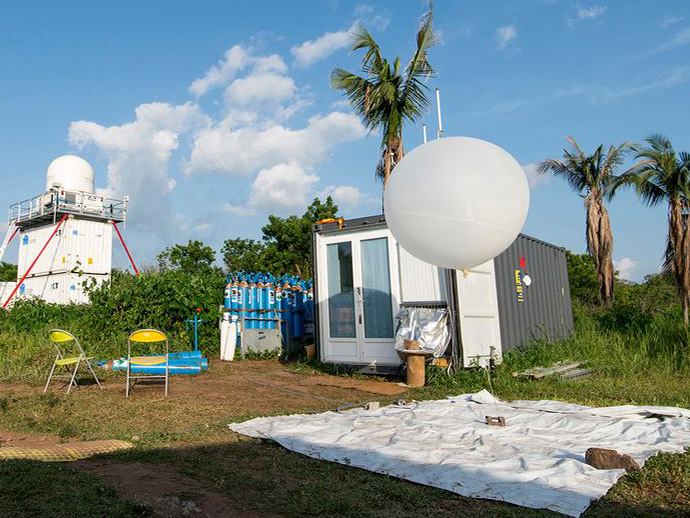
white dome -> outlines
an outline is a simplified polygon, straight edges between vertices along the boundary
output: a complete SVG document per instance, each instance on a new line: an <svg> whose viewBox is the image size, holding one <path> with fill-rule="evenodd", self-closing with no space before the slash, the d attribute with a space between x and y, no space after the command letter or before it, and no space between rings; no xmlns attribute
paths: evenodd
<svg viewBox="0 0 690 518"><path fill-rule="evenodd" d="M47 172L46 191L57 185L68 191L81 191L89 193L94 193L94 171L90 164L82 158L74 155L63 155L52 161L48 167Z"/></svg>
<svg viewBox="0 0 690 518"><path fill-rule="evenodd" d="M448 137L432 141L413 150L396 166L387 183L384 195L385 216L391 232L402 247L418 258L434 265L458 269L473 268L497 256L515 240L525 221L529 205L529 189L525 174L518 162L507 152L494 144L470 137Z"/></svg>

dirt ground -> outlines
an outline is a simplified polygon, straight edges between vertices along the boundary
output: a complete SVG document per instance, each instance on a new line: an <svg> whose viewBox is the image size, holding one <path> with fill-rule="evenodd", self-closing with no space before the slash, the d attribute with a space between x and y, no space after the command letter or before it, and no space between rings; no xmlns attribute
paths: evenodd
<svg viewBox="0 0 690 518"><path fill-rule="evenodd" d="M206 518L271 518L278 515L272 515L250 511L240 511L233 509L230 501L224 494L206 489L200 486L192 479L160 466L150 466L139 462L126 464L112 463L105 463L89 460L76 462L80 468L96 474L116 489L122 497L132 500L144 502L160 518L181 518L189 516L196 516Z"/></svg>
<svg viewBox="0 0 690 518"><path fill-rule="evenodd" d="M182 437L168 445L175 448L211 444L222 453L225 445L244 440L226 428L226 423L240 418L283 413L314 412L363 404L369 401L387 401L404 394L408 388L398 382L372 379L362 380L316 374L312 372L296 372L294 367L269 360L232 362L211 361L209 370L200 376L176 376L171 378L169 398L164 398L162 384L139 384L133 388L129 400L124 396L124 379L122 375L105 374L101 377L102 391L85 377L77 390L67 396L60 382L52 384L50 390L53 396L42 396L42 387L0 385L0 394L13 394L19 401L33 398L40 403L43 399L58 398L46 412L44 420L75 421L75 425L67 429L77 432L70 436L3 431L0 419L0 447L47 448L57 446L78 446L86 444L79 439L125 439L146 451L146 437L177 432ZM214 491L177 471L174 463L152 465L125 457L114 459L96 457L75 462L70 465L97 475L124 498L142 503L150 508L156 516L176 518L185 516L253 518L276 515L234 509L226 494ZM27 409L28 419L40 414L36 409ZM83 408L88 415L96 411L95 417L78 417ZM200 434L187 436L189 430L203 430ZM153 447L158 449L166 446L156 443Z"/></svg>

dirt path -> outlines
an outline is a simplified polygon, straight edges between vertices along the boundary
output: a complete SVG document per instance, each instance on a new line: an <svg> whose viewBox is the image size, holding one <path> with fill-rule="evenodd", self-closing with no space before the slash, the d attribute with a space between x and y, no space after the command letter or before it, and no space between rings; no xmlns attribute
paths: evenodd
<svg viewBox="0 0 690 518"><path fill-rule="evenodd" d="M160 518L180 518L194 516L206 518L270 518L277 515L262 514L251 511L240 511L233 509L225 495L202 488L193 480L171 470L158 466L150 466L141 463L121 464L86 460L75 463L80 468L95 473L107 483L115 488L123 498L146 503Z"/></svg>

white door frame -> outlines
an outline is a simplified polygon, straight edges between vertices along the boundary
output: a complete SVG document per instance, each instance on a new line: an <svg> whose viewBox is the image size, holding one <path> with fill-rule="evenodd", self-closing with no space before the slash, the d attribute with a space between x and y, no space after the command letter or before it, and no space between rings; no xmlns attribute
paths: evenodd
<svg viewBox="0 0 690 518"><path fill-rule="evenodd" d="M362 284L361 241L387 238L392 317L396 316L400 306L400 291L398 266L397 243L387 228L361 230L330 235L317 234L316 242L319 270L318 281L319 326L322 351L322 361L330 363L345 363L390 366L400 365L400 360L394 348L395 338L365 338ZM352 256L355 320L355 338L331 338L330 333L330 323L328 301L327 245L350 242L352 249ZM352 355L338 354L334 349L337 344L347 345L351 344L354 350Z"/></svg>

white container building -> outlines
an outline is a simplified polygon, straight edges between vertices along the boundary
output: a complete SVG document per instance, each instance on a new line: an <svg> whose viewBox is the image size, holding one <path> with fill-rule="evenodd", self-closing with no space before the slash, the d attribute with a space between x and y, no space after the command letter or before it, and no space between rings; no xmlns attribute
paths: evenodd
<svg viewBox="0 0 690 518"><path fill-rule="evenodd" d="M395 349L395 316L402 307L449 308L455 315L451 333L458 366L487 365L492 359L499 363L505 350L524 345L537 338L560 338L571 334L573 323L565 252L562 248L522 235L498 257L466 272L452 272L417 259L399 245L390 231L383 216L320 223L314 226L312 246L313 251L317 355L321 361L347 365L368 373L384 373L399 370L402 360Z"/></svg>
<svg viewBox="0 0 690 518"><path fill-rule="evenodd" d="M19 241L18 264L18 286L14 297L37 297L53 303L63 304L88 302L88 294L84 288L85 284L92 283L101 284L109 279L112 267L112 248L113 226L126 221L128 199L120 200L110 199L94 193L94 172L90 165L80 157L67 155L57 158L48 166L46 192L11 206L9 212L9 232L0 251L0 260L8 242L16 235Z"/></svg>

